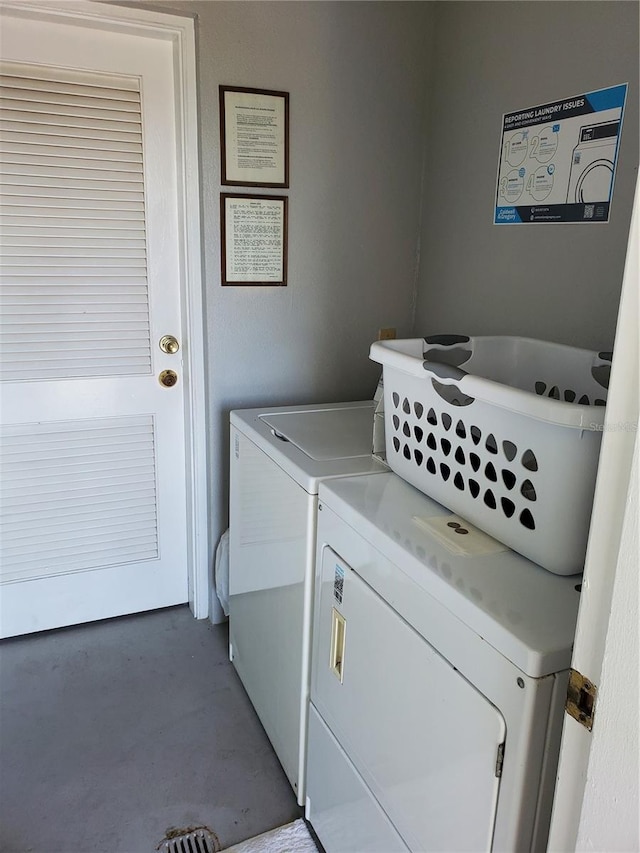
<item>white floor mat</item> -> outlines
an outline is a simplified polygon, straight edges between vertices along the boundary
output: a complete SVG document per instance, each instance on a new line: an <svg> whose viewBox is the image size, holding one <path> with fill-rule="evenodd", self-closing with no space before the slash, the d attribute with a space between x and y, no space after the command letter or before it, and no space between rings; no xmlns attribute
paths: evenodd
<svg viewBox="0 0 640 853"><path fill-rule="evenodd" d="M317 848L302 818L294 822L262 834L226 849L223 853L317 853Z"/></svg>

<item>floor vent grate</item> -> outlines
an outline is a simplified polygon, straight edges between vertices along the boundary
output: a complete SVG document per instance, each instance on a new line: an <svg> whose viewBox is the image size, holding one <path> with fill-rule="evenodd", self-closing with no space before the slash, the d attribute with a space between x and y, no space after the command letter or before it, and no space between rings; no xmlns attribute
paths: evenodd
<svg viewBox="0 0 640 853"><path fill-rule="evenodd" d="M156 849L161 853L218 853L221 849L217 836L205 826L196 828L169 830L166 837Z"/></svg>

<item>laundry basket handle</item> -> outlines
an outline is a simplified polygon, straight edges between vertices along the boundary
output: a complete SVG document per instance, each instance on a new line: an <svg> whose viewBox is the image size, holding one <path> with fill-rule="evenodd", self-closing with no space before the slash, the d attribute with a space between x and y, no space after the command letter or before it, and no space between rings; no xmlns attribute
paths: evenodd
<svg viewBox="0 0 640 853"><path fill-rule="evenodd" d="M463 379L468 373L460 368L449 364L426 360L423 363L423 368L440 381L446 384L453 384Z"/></svg>
<svg viewBox="0 0 640 853"><path fill-rule="evenodd" d="M469 374L460 368L449 364L424 360L423 367L427 374L431 376L432 385L436 393L447 402L456 406L469 406L475 401L475 397L465 393L459 385Z"/></svg>
<svg viewBox="0 0 640 853"><path fill-rule="evenodd" d="M424 339L425 343L431 346L453 346L464 343L469 343L470 339L468 335L446 334L427 336Z"/></svg>
<svg viewBox="0 0 640 853"><path fill-rule="evenodd" d="M465 364L472 357L474 349L473 339L466 335L452 334L443 334L423 337L423 359L429 362L433 359L434 363L450 364L455 367L461 364Z"/></svg>

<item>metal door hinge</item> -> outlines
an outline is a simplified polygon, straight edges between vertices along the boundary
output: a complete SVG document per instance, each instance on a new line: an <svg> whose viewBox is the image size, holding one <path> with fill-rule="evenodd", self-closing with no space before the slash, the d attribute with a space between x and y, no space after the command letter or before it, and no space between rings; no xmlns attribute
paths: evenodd
<svg viewBox="0 0 640 853"><path fill-rule="evenodd" d="M565 711L590 731L592 730L597 692L597 687L580 673L571 668L567 693L567 698L565 706Z"/></svg>
<svg viewBox="0 0 640 853"><path fill-rule="evenodd" d="M501 777L503 768L505 747L505 742L499 744L497 749L497 753L495 771L495 776L499 778Z"/></svg>

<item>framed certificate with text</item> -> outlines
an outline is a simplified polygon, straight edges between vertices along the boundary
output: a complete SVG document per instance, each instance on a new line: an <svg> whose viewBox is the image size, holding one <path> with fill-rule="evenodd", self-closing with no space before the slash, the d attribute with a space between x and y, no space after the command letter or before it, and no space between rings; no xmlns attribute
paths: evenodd
<svg viewBox="0 0 640 853"><path fill-rule="evenodd" d="M221 165L221 181L222 185L257 186L289 188L289 93L238 87L219 86L220 101Z"/></svg>
<svg viewBox="0 0 640 853"><path fill-rule="evenodd" d="M221 285L260 285L287 286L287 197L281 196L236 195L221 193Z"/></svg>

